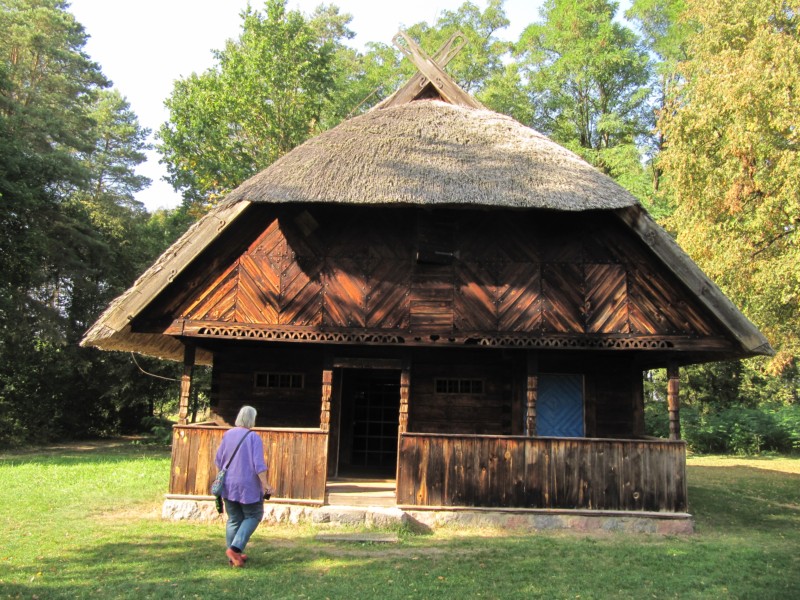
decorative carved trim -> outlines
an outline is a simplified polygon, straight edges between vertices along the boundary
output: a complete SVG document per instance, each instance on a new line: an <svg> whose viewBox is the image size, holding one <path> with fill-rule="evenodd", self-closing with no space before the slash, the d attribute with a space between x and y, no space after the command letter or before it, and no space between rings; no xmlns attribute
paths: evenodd
<svg viewBox="0 0 800 600"><path fill-rule="evenodd" d="M547 337L527 338L503 336L483 337L476 340L472 339L467 342L483 346L512 347L564 349L624 349L653 350L672 349L676 346L672 341L661 338L561 338Z"/></svg>
<svg viewBox="0 0 800 600"><path fill-rule="evenodd" d="M201 337L220 337L242 339L253 339L269 341L331 342L336 343L377 344L403 344L405 341L403 337L391 334L381 334L350 332L336 332L260 329L246 327L228 326L204 326L199 328L194 335Z"/></svg>
<svg viewBox="0 0 800 600"><path fill-rule="evenodd" d="M529 333L488 335L482 332L459 332L455 335L428 335L405 331L355 330L338 330L285 326L259 326L244 324L231 324L188 320L182 323L181 334L185 337L217 338L282 342L325 343L363 345L449 347L453 346L569 350L625 350L658 351L670 350L723 351L731 349L731 342L722 338L694 338L690 336L603 335L599 336L539 335Z"/></svg>

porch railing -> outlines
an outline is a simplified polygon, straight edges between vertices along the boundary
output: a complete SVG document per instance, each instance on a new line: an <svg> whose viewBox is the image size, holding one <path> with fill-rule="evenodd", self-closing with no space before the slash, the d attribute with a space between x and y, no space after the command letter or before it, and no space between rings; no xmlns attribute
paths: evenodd
<svg viewBox="0 0 800 600"><path fill-rule="evenodd" d="M397 503L402 506L449 507L458 506L682 512L688 510L685 471L685 443L662 440L629 440L446 435L405 433L400 435L397 489Z"/></svg>
<svg viewBox="0 0 800 600"><path fill-rule="evenodd" d="M274 491L273 497L279 499L309 501L322 504L325 494L328 434L317 429L255 428L252 430L262 438L268 468L268 481ZM213 461L226 427L195 425L176 425L173 429L172 457L169 493L175 495L198 496L208 496L210 485L218 471Z"/></svg>

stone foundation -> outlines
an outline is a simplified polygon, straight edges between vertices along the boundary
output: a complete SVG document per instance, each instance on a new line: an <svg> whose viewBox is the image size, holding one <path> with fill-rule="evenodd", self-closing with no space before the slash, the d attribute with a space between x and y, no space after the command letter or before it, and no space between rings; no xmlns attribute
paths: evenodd
<svg viewBox="0 0 800 600"><path fill-rule="evenodd" d="M207 522L224 522L227 517L223 514L218 514L213 500L186 498L166 498L162 507L162 519L177 521L185 520ZM265 511L262 522L269 524L296 524L310 521L314 512L320 507L270 503L266 502L264 506Z"/></svg>
<svg viewBox="0 0 800 600"><path fill-rule="evenodd" d="M588 532L615 531L630 533L649 533L666 535L691 534L695 531L693 521L690 514L673 514L645 513L640 515L629 513L611 513L607 512L592 514L588 511L541 511L479 510L460 509L451 511L431 510L407 510L406 512L412 521L427 528L434 529L441 527L460 527L497 528L522 531L568 530Z"/></svg>
<svg viewBox="0 0 800 600"><path fill-rule="evenodd" d="M269 524L297 524L307 522L322 525L385 528L407 526L413 529L430 530L443 527L494 528L523 531L570 530L588 532L616 532L673 535L694 533L694 524L690 514L573 511L565 510L556 511L536 510L488 509L417 510L412 508L343 506L307 506L266 502L263 522ZM217 513L213 500L202 498L184 498L172 497L165 500L162 509L162 518L166 520L186 520L208 522L224 522L225 516Z"/></svg>

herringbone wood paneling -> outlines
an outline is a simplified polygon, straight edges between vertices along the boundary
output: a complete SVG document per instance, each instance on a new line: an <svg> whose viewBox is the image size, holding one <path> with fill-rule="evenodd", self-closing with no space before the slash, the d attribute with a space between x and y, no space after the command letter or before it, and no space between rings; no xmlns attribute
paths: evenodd
<svg viewBox="0 0 800 600"><path fill-rule="evenodd" d="M234 316L236 296L236 288L238 281L238 269L239 261L237 260L209 287L201 292L197 297L184 308L180 312L182 318L190 319L228 321L233 320Z"/></svg>
<svg viewBox="0 0 800 600"><path fill-rule="evenodd" d="M252 254L247 254L240 259L239 280L237 291L236 310L236 322L249 323L279 324L280 307L280 271L275 271L270 260L265 260L264 255Z"/></svg>
<svg viewBox="0 0 800 600"><path fill-rule="evenodd" d="M629 332L627 297L626 271L623 265L607 264L590 264L585 267L586 279L586 333L603 334L620 334Z"/></svg>
<svg viewBox="0 0 800 600"><path fill-rule="evenodd" d="M584 328L582 311L584 302L583 281L583 270L581 264L567 263L547 264L542 265L543 316L543 330L547 332L568 333L584 333Z"/></svg>
<svg viewBox="0 0 800 600"><path fill-rule="evenodd" d="M322 275L324 290L323 313L323 322L326 326L345 327L366 327L366 313L367 277L358 267L357 262L353 259L341 257L328 257Z"/></svg>
<svg viewBox="0 0 800 600"><path fill-rule="evenodd" d="M279 318L281 324L306 326L322 324L323 311L323 286L321 278L322 263L314 261L304 261L305 268L301 268L300 264L294 260L287 259L281 277L280 311Z"/></svg>
<svg viewBox="0 0 800 600"><path fill-rule="evenodd" d="M454 298L454 323L456 328L465 331L475 331L484 330L495 331L497 327L497 306L495 281L497 266L482 264L466 264L460 261L454 268L455 293Z"/></svg>
<svg viewBox="0 0 800 600"><path fill-rule="evenodd" d="M409 290L411 285L412 267L411 261L407 257L406 260L388 259L381 262L371 272L368 282L369 295L366 300L366 313L367 327L371 328L394 329L406 329L409 325L410 299Z"/></svg>
<svg viewBox="0 0 800 600"><path fill-rule="evenodd" d="M428 219L434 226L451 217L455 220L445 228L453 246L452 264L434 265L416 261L418 218L412 212L356 210L342 217L330 207L316 216L317 226L301 228L294 216L274 218L238 258L215 279L199 273L193 276L198 289L182 301L178 313L184 319L269 325L404 330L425 336L460 331L496 333L619 335L718 335L715 322L639 242L620 229L587 222L570 229L574 219L559 215L517 212L451 211ZM427 235L436 235L436 228L427 228Z"/></svg>
<svg viewBox="0 0 800 600"><path fill-rule="evenodd" d="M535 332L542 330L543 306L541 271L541 266L537 263L507 263L498 267L498 330L504 332Z"/></svg>
<svg viewBox="0 0 800 600"><path fill-rule="evenodd" d="M706 335L711 334L713 330L708 320L703 318L684 301L685 295L678 292L677 288L656 273L648 269L639 268L630 270L629 306L631 333L701 334Z"/></svg>

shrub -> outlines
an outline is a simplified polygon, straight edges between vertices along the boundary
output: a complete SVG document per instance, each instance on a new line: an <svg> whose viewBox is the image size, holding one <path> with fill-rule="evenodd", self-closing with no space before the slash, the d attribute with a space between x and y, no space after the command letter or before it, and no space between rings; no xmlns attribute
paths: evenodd
<svg viewBox="0 0 800 600"><path fill-rule="evenodd" d="M800 405L750 408L737 406L716 410L710 409L700 410L694 407L681 407L681 427L682 437L693 452L704 454L731 454L746 455L767 452L789 453L800 449ZM668 410L662 401L645 405L646 434L660 437L669 437Z"/></svg>
<svg viewBox="0 0 800 600"><path fill-rule="evenodd" d="M172 442L172 427L174 423L166 418L153 416L148 416L142 419L142 429L149 432L151 437L150 442L156 444L169 446Z"/></svg>

